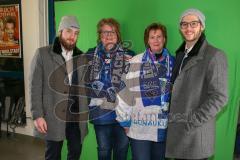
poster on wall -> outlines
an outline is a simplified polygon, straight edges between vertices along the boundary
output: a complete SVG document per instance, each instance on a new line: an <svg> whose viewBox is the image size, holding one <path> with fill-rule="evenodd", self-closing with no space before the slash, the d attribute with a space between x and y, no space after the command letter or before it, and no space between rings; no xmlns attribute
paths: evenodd
<svg viewBox="0 0 240 160"><path fill-rule="evenodd" d="M22 53L22 41L21 34L20 11L20 4L1 4L0 7L0 57L17 58L21 58Z"/></svg>

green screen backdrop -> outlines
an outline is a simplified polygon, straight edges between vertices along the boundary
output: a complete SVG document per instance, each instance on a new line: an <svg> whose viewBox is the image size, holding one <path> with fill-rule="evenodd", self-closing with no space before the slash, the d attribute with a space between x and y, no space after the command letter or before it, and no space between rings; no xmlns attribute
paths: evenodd
<svg viewBox="0 0 240 160"><path fill-rule="evenodd" d="M174 56L176 48L178 48L182 41L178 28L179 15L186 9L191 8L198 8L206 15L206 29L205 31L208 42L225 51L228 59L228 65L229 72L228 77L229 99L228 104L218 116L217 121L216 146L216 155L210 159L213 160L232 160L236 133L236 127L238 115L240 88L240 70L239 66L240 62L240 46L239 42L240 32L240 15L239 11L240 1L236 0L148 0L144 1L136 0L74 0L76 1L55 2L55 8L56 24L58 25L61 17L65 15L76 15L80 23L80 35L77 46L84 51L96 45L96 26L99 19L112 17L116 19L120 22L122 35L123 40L127 40L132 42L132 48L137 54L144 50L143 34L146 26L153 22L160 22L167 26L168 32L168 42L167 47ZM84 142L82 151L81 160L97 160L97 148L95 135L92 124L89 124L89 133ZM65 145L62 153L63 157L62 159L66 159L67 150ZM129 153L128 159L131 160L131 154Z"/></svg>

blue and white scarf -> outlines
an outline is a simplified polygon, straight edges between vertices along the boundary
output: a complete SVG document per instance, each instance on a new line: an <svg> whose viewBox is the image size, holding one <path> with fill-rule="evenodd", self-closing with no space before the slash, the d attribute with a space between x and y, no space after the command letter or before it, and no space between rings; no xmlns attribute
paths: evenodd
<svg viewBox="0 0 240 160"><path fill-rule="evenodd" d="M140 71L140 87L142 100L144 107L150 106L153 105L162 106L167 102L169 102L170 98L170 92L171 86L170 79L172 74L173 62L174 64L173 59L168 52L169 51L165 48L164 48L159 59L156 59L155 54L151 53L150 49L146 49L142 59L142 63Z"/></svg>
<svg viewBox="0 0 240 160"><path fill-rule="evenodd" d="M101 98L106 97L108 102L110 102L114 103L116 99L116 93L125 87L124 83L121 79L122 74L127 72L129 67L124 60L124 56L125 52L119 44L115 45L115 47L108 52L104 49L104 47L101 42L96 48L94 54L90 76L90 80L92 81L92 85L91 85L94 90L95 94L94 98Z"/></svg>

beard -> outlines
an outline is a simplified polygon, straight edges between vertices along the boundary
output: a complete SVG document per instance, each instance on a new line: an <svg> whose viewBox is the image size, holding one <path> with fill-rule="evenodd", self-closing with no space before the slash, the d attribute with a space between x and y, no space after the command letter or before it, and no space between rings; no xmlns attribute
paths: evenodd
<svg viewBox="0 0 240 160"><path fill-rule="evenodd" d="M181 32L181 34L183 38L186 42L194 43L195 44L198 40L200 37L202 33L202 31L200 27L199 30L196 30L193 35L189 36L188 36Z"/></svg>
<svg viewBox="0 0 240 160"><path fill-rule="evenodd" d="M77 42L70 44L67 40L62 37L62 33L59 37L60 44L67 50L69 51L73 50L76 46L76 44Z"/></svg>

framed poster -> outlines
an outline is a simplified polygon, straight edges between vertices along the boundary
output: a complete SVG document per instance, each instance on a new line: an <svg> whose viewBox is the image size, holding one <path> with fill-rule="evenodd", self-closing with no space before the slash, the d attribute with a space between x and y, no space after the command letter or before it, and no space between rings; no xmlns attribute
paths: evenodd
<svg viewBox="0 0 240 160"><path fill-rule="evenodd" d="M21 26L21 19L20 6L21 6L19 1L11 1L14 2L15 3L11 3L9 0L8 3L1 3L0 6L0 57L17 58L21 58L22 54L22 45Z"/></svg>

